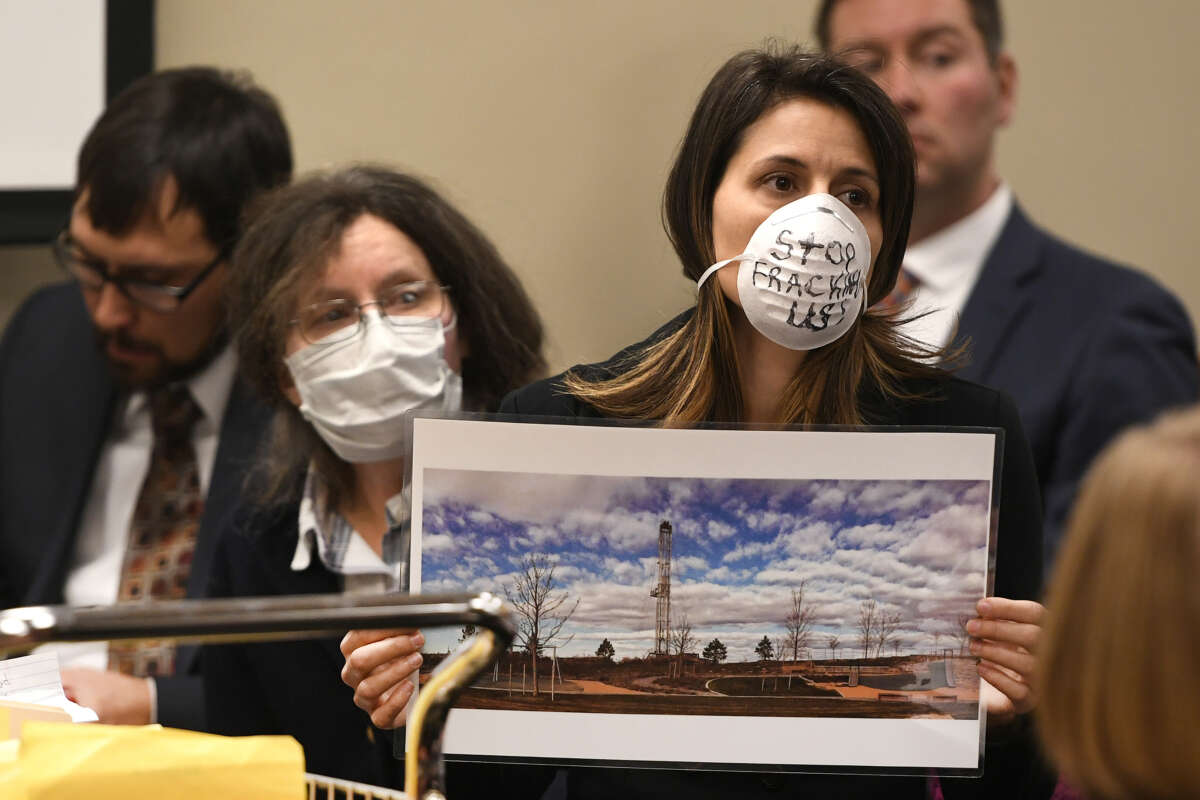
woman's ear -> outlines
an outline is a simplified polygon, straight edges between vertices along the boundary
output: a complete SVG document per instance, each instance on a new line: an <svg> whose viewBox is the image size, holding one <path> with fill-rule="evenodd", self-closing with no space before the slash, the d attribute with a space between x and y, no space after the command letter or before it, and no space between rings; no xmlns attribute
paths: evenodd
<svg viewBox="0 0 1200 800"><path fill-rule="evenodd" d="M468 338L456 310L452 306L450 310L451 316L449 320L443 317L443 325L445 340L444 358L451 368L457 373L462 374L462 363L470 354L470 347Z"/></svg>
<svg viewBox="0 0 1200 800"><path fill-rule="evenodd" d="M302 402L294 381L290 372L285 365L279 371L277 376L279 387L281 392L292 404L298 408Z"/></svg>

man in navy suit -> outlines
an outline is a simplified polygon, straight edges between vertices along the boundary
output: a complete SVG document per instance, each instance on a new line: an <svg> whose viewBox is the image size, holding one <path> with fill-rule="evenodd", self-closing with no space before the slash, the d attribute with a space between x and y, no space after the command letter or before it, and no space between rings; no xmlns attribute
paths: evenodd
<svg viewBox="0 0 1200 800"><path fill-rule="evenodd" d="M873 76L897 106L907 122L918 159L917 194L908 249L896 299L912 301L910 335L936 347L968 341L968 362L959 375L1003 390L1015 399L1034 454L1045 511L1046 565L1051 564L1079 481L1094 456L1120 430L1172 406L1196 401L1198 389L1196 354L1190 319L1178 299L1145 275L1077 250L1036 227L1024 214L995 170L994 133L1009 121L1015 103L1016 65L1004 48L998 0L823 0L815 21L820 46Z"/></svg>
<svg viewBox="0 0 1200 800"><path fill-rule="evenodd" d="M71 281L39 291L17 311L0 341L0 605L113 603L133 585L133 597L204 596L218 530L236 503L267 414L238 379L228 340L222 288L245 205L259 192L289 181L292 166L290 139L276 102L246 79L209 68L166 70L138 80L110 104L86 137L79 158L71 219L55 242L56 258ZM60 651L64 688L73 699L96 710L102 722L203 727L203 701L195 648L169 650L142 672L111 660L120 648L84 647ZM134 530L161 530L165 518L177 526L156 538L139 533L139 539L170 549L173 585L158 578L139 584L148 566L127 555ZM174 398L177 434L169 449L160 440L169 414L155 398ZM170 471L184 461L159 455L186 451L187 476ZM190 497L183 511L173 497Z"/></svg>

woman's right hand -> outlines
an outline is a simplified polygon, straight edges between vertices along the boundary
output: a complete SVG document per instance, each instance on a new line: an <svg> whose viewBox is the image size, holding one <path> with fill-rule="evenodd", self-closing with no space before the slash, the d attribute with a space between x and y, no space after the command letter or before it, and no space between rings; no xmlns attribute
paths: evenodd
<svg viewBox="0 0 1200 800"><path fill-rule="evenodd" d="M373 724L380 729L398 728L404 724L408 702L414 691L413 676L423 661L419 651L425 640L418 630L351 630L342 640L340 648L346 662L341 672L342 681L353 689L355 705L367 712Z"/></svg>

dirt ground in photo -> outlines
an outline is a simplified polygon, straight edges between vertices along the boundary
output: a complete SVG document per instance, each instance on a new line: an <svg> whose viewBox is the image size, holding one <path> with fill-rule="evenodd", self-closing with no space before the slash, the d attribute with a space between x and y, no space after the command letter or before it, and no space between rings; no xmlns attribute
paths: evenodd
<svg viewBox="0 0 1200 800"><path fill-rule="evenodd" d="M538 661L538 692L535 696L529 658L511 653L500 667L481 679L460 697L456 707L486 709L631 714L670 714L728 716L798 716L807 717L976 719L979 683L972 658L935 659L919 656L809 663L759 662L715 665L695 659L631 659L616 663L602 658L563 658L556 668L550 660Z"/></svg>

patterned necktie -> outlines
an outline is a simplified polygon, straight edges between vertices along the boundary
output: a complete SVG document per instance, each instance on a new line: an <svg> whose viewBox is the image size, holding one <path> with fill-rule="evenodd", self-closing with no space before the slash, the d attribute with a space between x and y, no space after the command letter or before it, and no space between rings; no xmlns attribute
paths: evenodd
<svg viewBox="0 0 1200 800"><path fill-rule="evenodd" d="M154 391L149 400L154 436L153 448L149 467L135 506L121 574L118 602L142 602L185 597L197 530L204 503L199 486L197 461L192 440L192 429L202 413L184 386L178 385ZM165 641L147 640L112 644L109 649L109 668L140 677L174 674L174 644Z"/></svg>
<svg viewBox="0 0 1200 800"><path fill-rule="evenodd" d="M897 276L895 284L891 292L876 305L881 309L893 309L911 300L920 287L920 280L914 275L902 267Z"/></svg>

